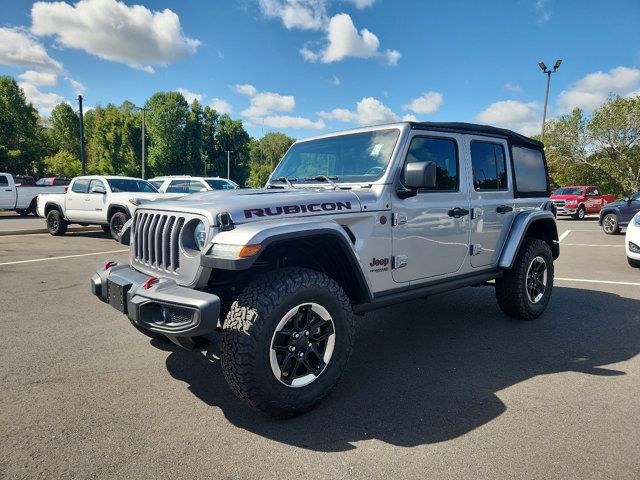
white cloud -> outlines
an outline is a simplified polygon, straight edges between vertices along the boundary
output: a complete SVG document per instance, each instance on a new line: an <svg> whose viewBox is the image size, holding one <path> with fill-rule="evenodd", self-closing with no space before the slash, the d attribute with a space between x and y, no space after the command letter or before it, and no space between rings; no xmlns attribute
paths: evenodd
<svg viewBox="0 0 640 480"><path fill-rule="evenodd" d="M367 8L368 7L372 5L377 0L347 0L348 2L353 4L356 8L361 9Z"/></svg>
<svg viewBox="0 0 640 480"><path fill-rule="evenodd" d="M57 73L35 71L33 70L28 70L18 76L22 81L27 82L34 85L43 86L53 86L57 84Z"/></svg>
<svg viewBox="0 0 640 480"><path fill-rule="evenodd" d="M183 88L177 88L176 91L182 94L188 104L191 104L195 99L199 102L201 102L204 96L203 94L196 93L192 92L187 89Z"/></svg>
<svg viewBox="0 0 640 480"><path fill-rule="evenodd" d="M280 18L284 26L288 29L296 28L306 30L318 30L323 28L326 22L326 2L323 0L259 0L260 9L265 16L272 18Z"/></svg>
<svg viewBox="0 0 640 480"><path fill-rule="evenodd" d="M80 82L70 77L65 77L65 80L69 82L76 95L84 95L86 91L86 87Z"/></svg>
<svg viewBox="0 0 640 480"><path fill-rule="evenodd" d="M565 113L569 112L574 108L580 108L589 113L606 102L608 95L612 93L622 96L628 96L640 87L640 69L621 67L611 69L608 73L599 71L587 75L579 80L570 88L561 92L558 97L557 101L560 113Z"/></svg>
<svg viewBox="0 0 640 480"><path fill-rule="evenodd" d="M333 75L332 83L336 86L339 86L341 83L340 79L335 75Z"/></svg>
<svg viewBox="0 0 640 480"><path fill-rule="evenodd" d="M510 129L517 131L525 135L534 135L540 133L542 117L540 110L540 105L534 102L526 103L512 100L494 102L476 116L476 119L483 123Z"/></svg>
<svg viewBox="0 0 640 480"><path fill-rule="evenodd" d="M408 121L417 122L418 120L416 116L412 114L405 114L402 118L403 121Z"/></svg>
<svg viewBox="0 0 640 480"><path fill-rule="evenodd" d="M318 112L318 116L325 119L356 123L362 125L367 125L393 122L397 121L401 118L389 108L377 99L373 97L366 97L357 102L355 111L342 108L337 108L328 112L324 111Z"/></svg>
<svg viewBox="0 0 640 480"><path fill-rule="evenodd" d="M414 99L409 103L402 106L402 110L409 110L419 114L431 114L437 111L443 103L443 96L441 93L433 91L429 91L424 93L420 96Z"/></svg>
<svg viewBox="0 0 640 480"><path fill-rule="evenodd" d="M550 20L551 16L551 12L548 7L548 0L535 0L533 5L534 9L539 15L538 20L539 23L545 23Z"/></svg>
<svg viewBox="0 0 640 480"><path fill-rule="evenodd" d="M253 120L258 121L264 125L274 128L287 129L315 129L320 130L326 128L324 121L322 120L313 121L307 118L295 116L281 115L274 115L265 117L259 120Z"/></svg>
<svg viewBox="0 0 640 480"><path fill-rule="evenodd" d="M257 90L253 85L247 84L236 84L233 88L236 92L249 96L253 96L257 94Z"/></svg>
<svg viewBox="0 0 640 480"><path fill-rule="evenodd" d="M230 114L234 112L232 106L226 101L222 99L218 98L214 98L209 102L209 106L215 110L219 113L224 114Z"/></svg>
<svg viewBox="0 0 640 480"><path fill-rule="evenodd" d="M513 93L522 93L522 88L519 84L515 84L507 81L503 87L504 90Z"/></svg>
<svg viewBox="0 0 640 480"><path fill-rule="evenodd" d="M18 84L23 90L28 101L30 101L42 116L48 116L56 105L65 101L63 97L55 93L48 93L42 92L33 84L26 82L22 82Z"/></svg>
<svg viewBox="0 0 640 480"><path fill-rule="evenodd" d="M185 36L182 30L179 17L172 10L152 11L141 5L128 6L123 2L115 0L80 0L73 6L61 1L57 2L35 2L32 8L32 32L37 35L50 35L55 37L58 44L66 47L80 49L104 59L124 63L134 68L154 73L153 66L166 66L195 52L200 42Z"/></svg>
<svg viewBox="0 0 640 480"><path fill-rule="evenodd" d="M236 92L246 95L250 97L250 107L240 112L244 116L254 118L263 117L268 115L273 112L292 112L295 108L295 97L287 95L282 95L272 92L258 92L254 86L249 84L238 84L233 87Z"/></svg>
<svg viewBox="0 0 640 480"><path fill-rule="evenodd" d="M396 65L401 56L400 52L392 50L379 51L380 42L377 36L364 27L358 32L349 14L342 13L336 15L331 18L327 27L327 44L319 51L314 51L308 46L303 47L300 51L305 60L313 62L320 60L324 63L329 63L341 61L347 58L377 58L390 65Z"/></svg>
<svg viewBox="0 0 640 480"><path fill-rule="evenodd" d="M61 63L50 57L43 46L29 34L21 29L13 28L0 28L0 64L22 67L35 68L47 71L60 71L62 67Z"/></svg>

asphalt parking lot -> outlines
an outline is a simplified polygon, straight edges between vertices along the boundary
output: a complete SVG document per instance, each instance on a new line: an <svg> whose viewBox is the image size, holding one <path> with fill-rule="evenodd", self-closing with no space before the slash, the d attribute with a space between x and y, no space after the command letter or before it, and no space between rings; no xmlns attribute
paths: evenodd
<svg viewBox="0 0 640 480"><path fill-rule="evenodd" d="M359 319L356 347L344 377L331 397L310 413L287 421L269 419L238 404L225 384L218 361L218 342L214 339L206 350L191 352L139 335L124 317L89 294L89 277L97 265L107 259L126 260L122 246L96 232L73 233L63 237L30 235L0 236L0 377L0 478L300 478L527 478L636 479L640 477L640 273L626 265L623 235L606 237L593 218L584 221L560 220L561 256L556 265L556 286L546 315L534 322L512 322L499 311L491 287L469 288L375 312Z"/></svg>

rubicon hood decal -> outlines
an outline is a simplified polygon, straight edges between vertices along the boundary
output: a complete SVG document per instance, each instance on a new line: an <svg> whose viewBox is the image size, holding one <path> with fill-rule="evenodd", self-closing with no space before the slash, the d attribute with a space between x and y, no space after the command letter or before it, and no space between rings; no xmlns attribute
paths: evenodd
<svg viewBox="0 0 640 480"><path fill-rule="evenodd" d="M344 202L334 202L312 203L297 205L286 205L273 207L244 209L244 214L245 218L274 216L283 215L287 215L303 213L317 213L334 211L339 210L352 210L351 201L346 201Z"/></svg>

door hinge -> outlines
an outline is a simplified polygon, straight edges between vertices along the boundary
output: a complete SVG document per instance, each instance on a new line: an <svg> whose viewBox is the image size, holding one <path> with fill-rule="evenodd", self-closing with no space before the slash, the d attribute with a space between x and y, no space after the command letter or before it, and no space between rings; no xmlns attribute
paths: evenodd
<svg viewBox="0 0 640 480"><path fill-rule="evenodd" d="M472 219L476 219L482 217L483 215L483 209L475 207L477 208L471 208L471 217Z"/></svg>
<svg viewBox="0 0 640 480"><path fill-rule="evenodd" d="M407 264L407 255L396 255L392 257L392 269L397 269L405 267Z"/></svg>
<svg viewBox="0 0 640 480"><path fill-rule="evenodd" d="M402 225L407 223L407 216L403 214L397 213L393 213L392 216L392 226Z"/></svg>

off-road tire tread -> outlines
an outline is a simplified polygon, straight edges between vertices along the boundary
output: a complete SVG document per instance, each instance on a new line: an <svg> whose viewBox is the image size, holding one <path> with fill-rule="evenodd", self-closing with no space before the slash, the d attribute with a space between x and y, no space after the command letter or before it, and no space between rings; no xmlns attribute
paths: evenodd
<svg viewBox="0 0 640 480"><path fill-rule="evenodd" d="M554 273L553 258L551 250L545 241L528 237L523 240L522 245L511 270L505 270L502 278L497 279L495 287L496 296L499 306L504 313L515 319L526 320L534 320L542 314L544 309L540 312L536 312L529 308L530 303L527 297L526 290L523 286L525 282L530 260L533 256L540 255L543 250L552 261L547 266L547 273L548 277L547 284L547 288L552 290L553 286L553 277Z"/></svg>
<svg viewBox="0 0 640 480"><path fill-rule="evenodd" d="M355 334L355 323L349 298L337 282L323 273L303 268L285 268L259 276L245 288L231 307L224 322L221 340L221 361L224 377L234 394L248 405L273 416L283 417L307 411L331 393L337 382L320 397L304 403L294 402L278 402L262 396L256 379L252 372L256 366L258 347L256 338L263 334L262 330L269 327L270 321L259 321L266 318L287 295L294 293L302 287L319 287L327 289L338 302L346 314L349 337L347 359L351 356ZM263 313L256 319L256 310Z"/></svg>
<svg viewBox="0 0 640 480"><path fill-rule="evenodd" d="M67 230L68 224L64 219L60 211L58 210L51 210L47 215L46 219L47 225L47 229L51 235L56 236L64 236ZM52 214L53 212L57 212L57 213L59 217L59 225L58 229L55 233L50 230L48 226L48 216Z"/></svg>

